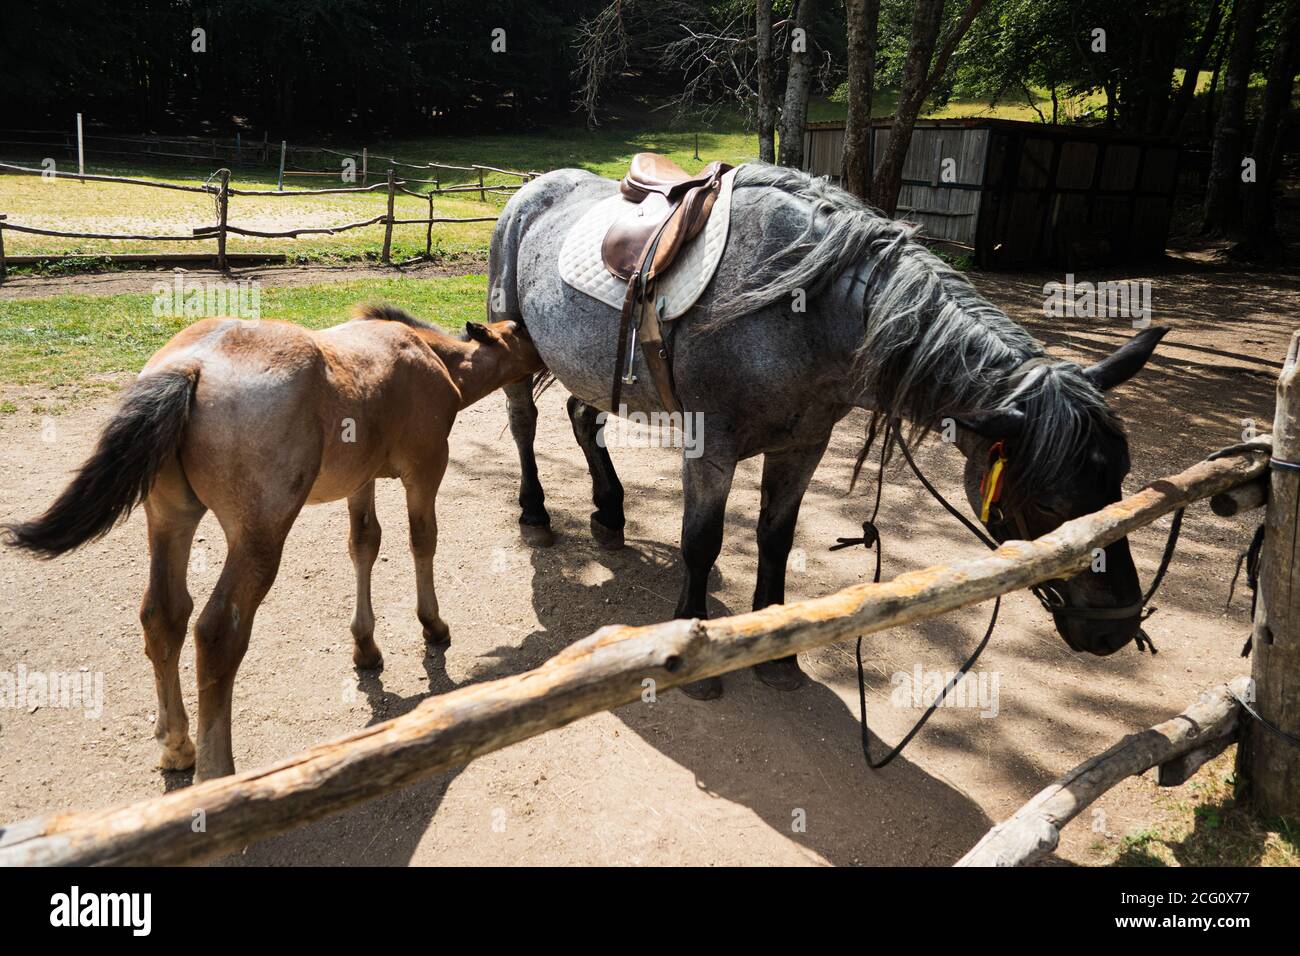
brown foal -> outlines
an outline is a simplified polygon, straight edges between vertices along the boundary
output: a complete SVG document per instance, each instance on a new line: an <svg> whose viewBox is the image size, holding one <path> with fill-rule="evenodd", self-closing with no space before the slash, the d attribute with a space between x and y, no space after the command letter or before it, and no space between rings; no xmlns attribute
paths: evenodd
<svg viewBox="0 0 1300 956"><path fill-rule="evenodd" d="M143 499L148 525L151 577L139 611L159 699L155 734L162 748L162 768L194 768L196 781L232 774L231 709L235 675L249 643L255 612L275 580L286 536L303 505L347 498L350 518L349 552L355 568L358 600L351 627L356 666L375 669L383 662L375 640L369 578L381 542L374 501L376 478L397 477L405 487L417 584L417 614L429 644L445 644L450 638L435 595L433 565L437 536L435 499L448 462L448 437L457 413L501 386L525 380L543 366L525 330L512 321L467 325L463 341L390 307L363 307L352 321L317 332L279 321L202 320L180 332L150 359L74 480L39 519L7 526L9 544L52 558L105 533ZM195 628L198 694L197 763L181 693L177 663L194 604L185 584L192 540L200 520L210 508L226 535L229 556Z"/></svg>

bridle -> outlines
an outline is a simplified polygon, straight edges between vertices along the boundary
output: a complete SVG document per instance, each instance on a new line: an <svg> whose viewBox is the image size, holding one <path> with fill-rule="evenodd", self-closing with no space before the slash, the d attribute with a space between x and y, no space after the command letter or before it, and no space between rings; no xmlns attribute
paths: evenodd
<svg viewBox="0 0 1300 956"><path fill-rule="evenodd" d="M987 547L994 551L1000 546L997 540L969 519L939 492L920 470L902 433L901 421L890 417L885 426L876 486L876 495L871 517L862 524L862 538L839 538L831 551L859 545L875 550L874 583L880 583L882 559L881 537L876 524L881 502L885 470L892 444L897 445L909 467L930 495ZM1050 614L1089 620L1127 620L1138 616L1144 622L1157 608L1148 606L1164 578L1175 551L1185 509L1180 507L1174 515L1160 564L1150 586L1139 601L1114 607L1094 608L1068 605L1054 582L1047 582L1029 588ZM1001 594L995 600L986 631L975 649L912 728L883 758L876 760L871 756L866 711L865 673L861 655L862 637L857 640L856 651L862 747L865 760L871 769L881 769L899 755L975 663L991 639L1000 612ZM989 451L989 463L981 482L981 518L989 529L1014 526L1022 540L1030 540L1030 534L1021 512L1016 508L1008 519L1000 503L1005 485L1008 462L1004 443L996 441ZM1153 655L1158 651L1140 626L1135 641L1140 652L1149 649ZM868 449L876 434L876 420L873 416L867 439ZM996 506L998 518L992 518Z"/></svg>
<svg viewBox="0 0 1300 956"><path fill-rule="evenodd" d="M1162 559L1150 586L1139 600L1120 605L1101 607L1074 606L1067 603L1052 581L1030 588L1045 609L1054 615L1086 620L1126 620L1136 617L1145 622L1158 608L1149 605L1160 585L1171 561L1180 533L1185 509L1180 508L1174 514ZM1001 539L1033 540L1021 509L1013 509L1009 519L1000 504L1008 461L1004 441L999 440L990 447L988 454L988 466L981 482L981 519L991 531L995 528L1014 528L1016 534L1003 534ZM895 425L896 440L913 471L932 494L966 525L991 549L998 547L996 531L991 538L948 504L919 471ZM1149 638L1140 629L1136 641L1139 651L1149 649L1152 654L1158 653Z"/></svg>

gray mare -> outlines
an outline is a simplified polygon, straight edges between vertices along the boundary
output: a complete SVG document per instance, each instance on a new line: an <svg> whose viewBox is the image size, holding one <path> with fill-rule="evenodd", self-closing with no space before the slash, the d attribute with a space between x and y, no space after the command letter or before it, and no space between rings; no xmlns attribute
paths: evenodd
<svg viewBox="0 0 1300 956"><path fill-rule="evenodd" d="M1140 370L1164 330L1150 329L1089 369L1046 357L1041 345L973 290L967 280L911 239L911 227L881 217L853 197L821 180L782 168L749 163L735 175L729 240L717 272L696 306L668 327L676 391L686 413L703 415L702 454L683 458L684 515L680 542L686 571L675 616L705 618L707 578L721 548L726 503L738 460L764 454L754 609L785 601L785 571L800 505L836 423L855 406L899 417L923 434L949 416L959 423L957 443L967 457L965 482L974 508L991 444L1000 438L1009 452L1004 513L987 525L996 539L1035 536L1117 499L1129 459L1124 433L1100 394ZM598 439L598 413L609 410L619 311L563 283L556 264L566 232L593 204L616 193L617 183L579 169L553 171L529 183L512 197L494 231L490 259L490 318L523 320L548 368L571 393L567 408L593 480L592 534L608 548L622 545L624 493L608 452ZM1137 634L1140 588L1126 539L1106 548L1106 574L1082 574L1053 585L1063 602L1077 607L1121 609L1112 619L1055 615L1057 629L1072 648L1107 655ZM510 425L521 458L521 530L531 544L552 542L533 450L537 411L528 383L507 387ZM641 364L637 384L623 388L623 400L633 412L661 412L651 379ZM759 677L783 690L797 687L803 678L794 657L758 666ZM718 696L722 683L715 677L686 689L694 697Z"/></svg>

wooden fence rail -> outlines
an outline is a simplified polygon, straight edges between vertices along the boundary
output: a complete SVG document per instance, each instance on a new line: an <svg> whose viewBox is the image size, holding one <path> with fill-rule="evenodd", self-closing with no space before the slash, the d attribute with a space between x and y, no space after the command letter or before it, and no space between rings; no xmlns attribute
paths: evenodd
<svg viewBox="0 0 1300 956"><path fill-rule="evenodd" d="M116 136L87 133L84 138L91 154L102 155L187 159L197 161L225 160L243 165L275 166L269 136L265 135L261 141L244 140L240 134L227 140L211 137ZM539 174L478 164L466 166L442 163L413 163L373 153L366 147L350 151L310 145L296 146L282 140L281 154L286 160L289 155L321 157L328 156L358 160L365 178L372 159L394 167L474 173L480 169L527 181ZM74 133L68 130L34 130L0 129L0 147L18 147L23 150L54 149L75 155L77 143ZM337 171L309 170L285 166L283 175L338 175ZM39 135L42 139L14 138ZM113 144L119 148L97 144Z"/></svg>
<svg viewBox="0 0 1300 956"><path fill-rule="evenodd" d="M60 813L0 828L0 865L49 864L175 864L213 858L381 795L419 779L595 713L639 700L649 679L659 690L928 618L1090 567L1095 547L1103 547L1177 509L1257 479L1269 466L1266 450L1202 462L1095 513L1077 518L1035 541L1012 541L978 558L906 573L886 583L855 585L828 596L707 621L679 620L646 626L606 626L531 671L462 688L425 701L409 713L309 750L272 766L211 781L123 807L89 812Z"/></svg>
<svg viewBox="0 0 1300 956"><path fill-rule="evenodd" d="M1024 866L1040 859L1057 848L1061 828L1112 787L1129 777L1159 766L1161 786L1173 786L1184 782L1204 761L1218 754L1240 736L1242 714L1238 699L1250 695L1250 678L1243 676L1205 692L1188 710L1152 728L1126 737L1101 755L1089 759L1052 783L1009 819L997 825L956 863L957 867Z"/></svg>
<svg viewBox="0 0 1300 956"><path fill-rule="evenodd" d="M47 229L13 222L0 215L0 283L7 275L3 234L5 230L36 235L78 239L152 241L191 241L215 239L217 244L215 258L218 269L224 270L228 267L227 241L230 234L261 238L296 238L306 235L330 235L378 224L386 226L380 260L388 264L391 260L392 229L398 225L427 225L425 256L432 255L432 227L437 224L495 222L498 217L435 217L432 206L433 195L478 191L483 202L487 193L510 193L523 185L487 185L484 181L484 171L520 177L526 182L537 174L516 172L488 166L456 167L443 164L427 164L413 168L462 170L479 174L477 184L442 188L437 180L398 179L390 166L385 182L351 187L292 190L274 189L242 189L230 186L230 170L222 169L214 173L217 183L192 186L125 177L67 173L0 162L0 170L22 174L160 188L212 195L216 201L218 223L194 227L189 235L113 234ZM301 197L379 191L386 192L386 213L369 219L332 226L268 231L231 225L228 220L230 196ZM394 203L396 192L429 201L429 212L426 218L397 218ZM435 189L420 193L405 186L409 183L435 183Z"/></svg>

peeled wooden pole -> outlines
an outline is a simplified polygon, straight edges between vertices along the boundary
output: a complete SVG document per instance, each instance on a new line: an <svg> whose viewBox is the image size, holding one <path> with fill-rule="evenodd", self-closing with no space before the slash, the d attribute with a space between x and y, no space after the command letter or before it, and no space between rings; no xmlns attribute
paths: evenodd
<svg viewBox="0 0 1300 956"><path fill-rule="evenodd" d="M1265 505L1268 497L1268 476L1266 475L1257 480L1214 496L1210 501L1211 509L1219 517L1232 517Z"/></svg>
<svg viewBox="0 0 1300 956"><path fill-rule="evenodd" d="M1300 570L1295 561L1300 540L1300 469L1287 465L1270 469L1264 538L1260 564L1259 598L1252 634L1252 675L1255 681L1253 705L1262 718L1293 737L1300 737ZM1284 817L1300 822L1300 748L1274 735L1253 719L1238 754L1237 768L1257 812L1265 818ZM1288 463L1300 462L1300 332L1294 333L1277 389L1273 442L1275 459Z"/></svg>
<svg viewBox="0 0 1300 956"><path fill-rule="evenodd" d="M1252 453L1196 464L1098 512L1073 520L1035 541L1014 541L975 559L904 574L887 583L855 585L825 597L707 621L679 620L641 627L605 626L532 671L460 689L425 701L408 714L313 748L279 764L211 781L121 808L77 813L58 813L0 829L0 865L49 864L175 864L212 858L391 791L426 776L598 712L639 700L647 678L660 690L832 643L929 618L1052 578L1073 574L1090 566L1094 549L1112 542L1170 512L1257 477L1266 467L1267 455Z"/></svg>
<svg viewBox="0 0 1300 956"><path fill-rule="evenodd" d="M1176 773L1162 777L1164 786L1182 782L1174 777L1186 770L1187 775L1231 743L1239 725L1241 710L1233 694L1248 694L1250 679L1242 675L1227 685L1220 685L1206 692L1183 713L1152 728L1126 737L1103 753L1084 762L1043 790L1010 818L994 827L955 865L961 867L992 866L1003 867L1028 865L1053 851L1058 845L1061 828L1112 787L1129 777L1161 765L1177 765ZM1193 765L1177 763L1194 755Z"/></svg>

